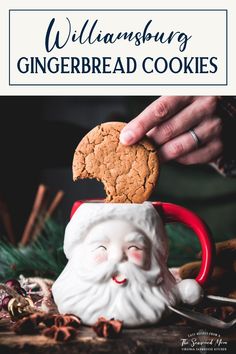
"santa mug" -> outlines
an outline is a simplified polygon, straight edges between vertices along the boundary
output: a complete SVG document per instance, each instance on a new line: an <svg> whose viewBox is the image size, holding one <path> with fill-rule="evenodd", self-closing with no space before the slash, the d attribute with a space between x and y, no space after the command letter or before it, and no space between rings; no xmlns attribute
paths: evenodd
<svg viewBox="0 0 236 354"><path fill-rule="evenodd" d="M125 327L138 327L138 326L158 323L169 311L168 306L174 306L180 303L196 304L201 299L203 292L202 287L206 282L211 274L214 250L210 234L205 224L196 214L185 208L174 204L159 202L145 202L141 204L127 204L105 203L98 201L78 201L73 206L70 220L66 228L64 242L64 250L68 263L53 285L52 292L60 313L72 313L80 317L83 323L87 325L93 325L100 316L122 320ZM190 278L177 283L167 266L168 252L168 239L165 231L164 224L174 222L180 222L194 231L200 242L202 250L202 261L200 270L195 280Z"/></svg>

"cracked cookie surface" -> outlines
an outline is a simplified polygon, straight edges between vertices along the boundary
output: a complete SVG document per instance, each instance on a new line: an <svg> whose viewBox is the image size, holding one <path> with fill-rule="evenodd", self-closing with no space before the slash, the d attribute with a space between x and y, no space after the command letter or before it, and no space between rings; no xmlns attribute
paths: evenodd
<svg viewBox="0 0 236 354"><path fill-rule="evenodd" d="M73 161L73 180L88 178L95 178L103 183L105 188L106 196L105 202L122 203L141 203L148 200L156 184L159 173L159 164L157 152L154 146L147 137L132 146L125 146L120 143L119 139L120 133L126 123L116 122L110 122L104 123L92 129L80 142L75 151Z"/></svg>

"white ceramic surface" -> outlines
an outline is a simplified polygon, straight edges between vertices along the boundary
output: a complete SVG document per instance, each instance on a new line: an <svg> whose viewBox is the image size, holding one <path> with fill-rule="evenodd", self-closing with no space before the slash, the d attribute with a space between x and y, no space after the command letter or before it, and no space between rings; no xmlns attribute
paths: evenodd
<svg viewBox="0 0 236 354"><path fill-rule="evenodd" d="M186 280L177 284L167 266L168 248L168 241L162 221L156 210L149 201L142 204L124 204L84 203L77 210L68 224L65 232L64 249L68 262L65 268L54 284L52 290L55 301L61 313L72 313L80 317L85 325L93 325L100 316L122 320L126 327L135 327L159 322L162 317L169 313L168 305L174 306L181 301L188 303L196 303L201 297L201 288L195 280Z"/></svg>

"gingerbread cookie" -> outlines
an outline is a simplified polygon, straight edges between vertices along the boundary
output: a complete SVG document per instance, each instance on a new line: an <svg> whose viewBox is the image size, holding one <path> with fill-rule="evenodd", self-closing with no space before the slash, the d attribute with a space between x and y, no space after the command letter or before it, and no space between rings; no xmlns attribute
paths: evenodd
<svg viewBox="0 0 236 354"><path fill-rule="evenodd" d="M120 143L119 139L120 133L126 123L118 122L108 122L100 125L91 130L81 141L76 149L73 160L73 180L88 178L95 178L103 183L107 197L105 202L122 203L141 203L148 200L156 184L159 173L159 165L157 153L154 146L147 137L138 143L131 146L125 146Z"/></svg>

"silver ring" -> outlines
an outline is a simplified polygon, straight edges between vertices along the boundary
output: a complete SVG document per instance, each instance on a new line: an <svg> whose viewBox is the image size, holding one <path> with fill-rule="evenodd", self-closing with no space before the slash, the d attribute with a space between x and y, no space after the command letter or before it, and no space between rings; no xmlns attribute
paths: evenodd
<svg viewBox="0 0 236 354"><path fill-rule="evenodd" d="M190 129L189 132L191 135L196 145L196 149L197 148L201 145L201 142L199 138L193 129Z"/></svg>

